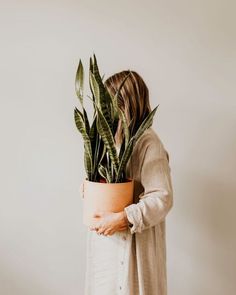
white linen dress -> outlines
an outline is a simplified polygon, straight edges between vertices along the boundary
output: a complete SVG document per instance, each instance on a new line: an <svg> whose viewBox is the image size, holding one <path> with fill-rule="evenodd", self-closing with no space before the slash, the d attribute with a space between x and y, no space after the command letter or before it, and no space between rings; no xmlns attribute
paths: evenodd
<svg viewBox="0 0 236 295"><path fill-rule="evenodd" d="M142 135L137 142L135 146L126 168L127 176L134 178L134 203L124 208L127 215L128 219L134 226L107 236L97 234L96 231L87 230L86 266L84 295L167 295L166 253L165 218L167 214L173 205L173 195L170 166L169 165L169 155L159 137L151 126Z"/></svg>

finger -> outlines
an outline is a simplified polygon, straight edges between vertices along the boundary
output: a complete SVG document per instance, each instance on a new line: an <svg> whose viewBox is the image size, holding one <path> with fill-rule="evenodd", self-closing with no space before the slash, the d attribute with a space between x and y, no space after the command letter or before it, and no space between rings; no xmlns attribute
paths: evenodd
<svg viewBox="0 0 236 295"><path fill-rule="evenodd" d="M101 225L101 224L100 220L92 220L90 224L90 229L95 230L97 229L95 228L99 228Z"/></svg>
<svg viewBox="0 0 236 295"><path fill-rule="evenodd" d="M97 233L100 234L102 234L104 230L101 226L100 228L97 229Z"/></svg>
<svg viewBox="0 0 236 295"><path fill-rule="evenodd" d="M103 234L105 230L105 228L104 227L100 227L97 231L98 234Z"/></svg>
<svg viewBox="0 0 236 295"><path fill-rule="evenodd" d="M109 234L110 236L114 234L116 232L114 230L110 230Z"/></svg>
<svg viewBox="0 0 236 295"><path fill-rule="evenodd" d="M99 221L95 221L91 223L90 222L90 227L94 228L98 228L102 226L102 223Z"/></svg>
<svg viewBox="0 0 236 295"><path fill-rule="evenodd" d="M104 233L105 237L106 236L111 234L111 231L109 230L105 230Z"/></svg>

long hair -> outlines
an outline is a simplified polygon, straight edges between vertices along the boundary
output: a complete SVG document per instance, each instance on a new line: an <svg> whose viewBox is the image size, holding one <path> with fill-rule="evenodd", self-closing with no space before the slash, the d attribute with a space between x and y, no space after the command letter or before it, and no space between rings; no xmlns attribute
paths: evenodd
<svg viewBox="0 0 236 295"><path fill-rule="evenodd" d="M134 71L125 70L114 74L105 80L104 84L111 96L114 96L125 77L130 73L124 84L121 89L120 94L117 101L118 105L123 111L126 117L130 132L131 136L135 133L140 125L147 116L151 111L151 108L149 98L149 92L148 88L146 84L142 78L138 73ZM120 119L115 136L115 142L120 146L124 137L122 123Z"/></svg>

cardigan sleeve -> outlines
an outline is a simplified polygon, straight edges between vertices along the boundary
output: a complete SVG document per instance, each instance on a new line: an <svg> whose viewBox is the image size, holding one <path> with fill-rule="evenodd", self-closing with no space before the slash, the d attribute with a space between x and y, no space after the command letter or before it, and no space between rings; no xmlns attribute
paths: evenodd
<svg viewBox="0 0 236 295"><path fill-rule="evenodd" d="M163 221L169 211L173 205L173 194L171 176L171 170L169 164L169 156L162 143L154 141L147 146L141 168L140 180L144 190L139 196L139 202L136 204L132 204L124 208L129 222L133 225L129 227L131 234L138 232L140 233L144 230L156 225L162 221Z"/></svg>

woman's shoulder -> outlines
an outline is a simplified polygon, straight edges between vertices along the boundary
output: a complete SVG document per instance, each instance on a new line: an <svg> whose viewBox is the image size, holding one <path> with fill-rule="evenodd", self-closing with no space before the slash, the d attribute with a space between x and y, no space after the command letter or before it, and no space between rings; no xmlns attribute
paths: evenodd
<svg viewBox="0 0 236 295"><path fill-rule="evenodd" d="M141 146L147 146L151 144L157 145L162 143L160 139L160 138L156 132L153 128L154 127L150 127L146 129L141 136L138 141L140 142L138 143L143 145Z"/></svg>
<svg viewBox="0 0 236 295"><path fill-rule="evenodd" d="M157 133L153 128L154 127L149 127L149 128L145 130L143 134L141 135L138 146L140 147L138 149L139 151L149 149L150 153L153 153L155 157L159 155L161 158L164 154L164 158L167 154L167 158L169 159L169 156L167 150L166 150L162 141Z"/></svg>

